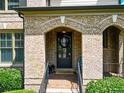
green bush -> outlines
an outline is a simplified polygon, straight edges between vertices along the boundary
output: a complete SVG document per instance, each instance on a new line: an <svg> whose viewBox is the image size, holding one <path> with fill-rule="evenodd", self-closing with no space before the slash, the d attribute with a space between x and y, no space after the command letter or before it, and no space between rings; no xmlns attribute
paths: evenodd
<svg viewBox="0 0 124 93"><path fill-rule="evenodd" d="M17 90L13 91L3 92L4 93L37 93L35 91L31 90Z"/></svg>
<svg viewBox="0 0 124 93"><path fill-rule="evenodd" d="M124 79L119 77L106 77L106 78L99 80L89 82L86 89L87 92L85 93L124 93Z"/></svg>
<svg viewBox="0 0 124 93"><path fill-rule="evenodd" d="M11 68L0 68L0 91L8 91L13 90L22 89L22 78L21 71L17 69Z"/></svg>

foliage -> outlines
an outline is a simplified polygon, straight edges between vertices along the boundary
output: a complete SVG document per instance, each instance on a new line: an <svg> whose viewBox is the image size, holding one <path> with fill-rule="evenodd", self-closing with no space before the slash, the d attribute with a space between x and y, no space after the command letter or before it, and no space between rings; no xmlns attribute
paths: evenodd
<svg viewBox="0 0 124 93"><path fill-rule="evenodd" d="M85 93L124 93L124 79L119 77L106 77L103 79L89 82L86 89L87 92Z"/></svg>
<svg viewBox="0 0 124 93"><path fill-rule="evenodd" d="M17 69L11 68L0 68L0 91L8 91L13 90L22 89L22 78L21 71Z"/></svg>
<svg viewBox="0 0 124 93"><path fill-rule="evenodd" d="M31 90L14 90L16 91L12 91L2 92L5 93L37 93L35 91Z"/></svg>

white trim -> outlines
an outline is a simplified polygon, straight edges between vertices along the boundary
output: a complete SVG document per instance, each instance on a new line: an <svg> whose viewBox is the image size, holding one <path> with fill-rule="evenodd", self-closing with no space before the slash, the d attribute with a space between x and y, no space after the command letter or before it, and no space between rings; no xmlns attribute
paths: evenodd
<svg viewBox="0 0 124 93"><path fill-rule="evenodd" d="M19 64L15 63L17 64L7 63L0 63L0 67L23 67L23 64Z"/></svg>

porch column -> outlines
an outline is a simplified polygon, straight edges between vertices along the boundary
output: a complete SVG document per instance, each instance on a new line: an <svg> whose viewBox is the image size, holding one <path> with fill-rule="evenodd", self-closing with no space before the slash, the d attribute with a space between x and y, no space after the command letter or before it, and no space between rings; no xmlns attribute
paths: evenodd
<svg viewBox="0 0 124 93"><path fill-rule="evenodd" d="M120 76L123 76L124 75L123 71L124 73L123 69L124 59L124 36L123 35L119 35L119 72Z"/></svg>
<svg viewBox="0 0 124 93"><path fill-rule="evenodd" d="M83 61L83 85L86 86L89 81L93 80L102 79L103 77L103 41L102 43L103 39L102 37L104 36L100 33L101 34L98 34L97 34L86 33L82 34L82 51L83 57L82 55L83 59L82 57Z"/></svg>
<svg viewBox="0 0 124 93"><path fill-rule="evenodd" d="M43 34L36 34L35 30L34 33L29 33L30 31L30 29L26 29L25 34L25 62L24 69L25 73L23 74L25 74L24 79L25 89L29 89L34 90L38 92L40 88L42 82L43 74L45 67L45 35Z"/></svg>

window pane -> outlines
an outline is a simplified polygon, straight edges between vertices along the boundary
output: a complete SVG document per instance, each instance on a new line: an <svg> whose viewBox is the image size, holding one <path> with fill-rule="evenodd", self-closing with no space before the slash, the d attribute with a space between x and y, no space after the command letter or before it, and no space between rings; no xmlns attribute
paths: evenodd
<svg viewBox="0 0 124 93"><path fill-rule="evenodd" d="M21 41L21 43L20 47L24 47L24 41Z"/></svg>
<svg viewBox="0 0 124 93"><path fill-rule="evenodd" d="M1 61L4 62L11 62L12 60L12 49L1 49Z"/></svg>
<svg viewBox="0 0 124 93"><path fill-rule="evenodd" d="M0 0L0 10L5 10L5 0Z"/></svg>
<svg viewBox="0 0 124 93"><path fill-rule="evenodd" d="M15 49L16 53L15 62L23 62L24 58L24 52L23 48L17 48Z"/></svg>
<svg viewBox="0 0 124 93"><path fill-rule="evenodd" d="M8 9L11 10L12 10L13 7L18 7L19 5L19 0L8 0Z"/></svg>
<svg viewBox="0 0 124 93"><path fill-rule="evenodd" d="M1 41L1 47L6 47L6 41Z"/></svg>
<svg viewBox="0 0 124 93"><path fill-rule="evenodd" d="M23 40L24 36L23 33L15 33L15 39L18 40Z"/></svg>
<svg viewBox="0 0 124 93"><path fill-rule="evenodd" d="M23 47L23 41L24 43L23 38L24 38L23 33L15 33L15 47Z"/></svg>
<svg viewBox="0 0 124 93"><path fill-rule="evenodd" d="M20 41L16 41L15 44L16 47L20 47Z"/></svg>
<svg viewBox="0 0 124 93"><path fill-rule="evenodd" d="M12 41L7 41L7 47L12 47Z"/></svg>
<svg viewBox="0 0 124 93"><path fill-rule="evenodd" d="M0 41L1 39L1 44L0 42L2 48L3 47L12 47L12 34L10 33L1 33L0 37L1 35L1 37Z"/></svg>
<svg viewBox="0 0 124 93"><path fill-rule="evenodd" d="M20 40L20 33L15 33L15 38L16 40Z"/></svg>
<svg viewBox="0 0 124 93"><path fill-rule="evenodd" d="M6 34L5 33L1 33L1 40L5 40L6 38Z"/></svg>
<svg viewBox="0 0 124 93"><path fill-rule="evenodd" d="M7 33L6 36L7 40L12 40L12 34L11 33Z"/></svg>
<svg viewBox="0 0 124 93"><path fill-rule="evenodd" d="M12 34L10 33L1 33L0 37L1 35L1 47L12 47Z"/></svg>

